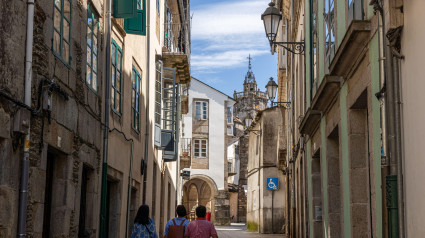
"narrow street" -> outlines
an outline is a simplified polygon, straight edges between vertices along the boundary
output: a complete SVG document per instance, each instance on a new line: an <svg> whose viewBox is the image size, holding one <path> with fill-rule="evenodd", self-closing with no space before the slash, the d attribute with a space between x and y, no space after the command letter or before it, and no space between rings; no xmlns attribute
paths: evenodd
<svg viewBox="0 0 425 238"><path fill-rule="evenodd" d="M261 234L254 232L247 231L246 228L245 224L236 223L232 223L232 225L230 226L216 226L217 233L219 238L252 238L273 237L279 237L284 238L287 237L283 234Z"/></svg>

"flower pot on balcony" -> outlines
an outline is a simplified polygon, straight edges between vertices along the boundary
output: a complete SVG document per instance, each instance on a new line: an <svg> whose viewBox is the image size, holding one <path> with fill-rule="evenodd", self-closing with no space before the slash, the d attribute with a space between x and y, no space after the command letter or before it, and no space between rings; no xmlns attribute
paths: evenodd
<svg viewBox="0 0 425 238"><path fill-rule="evenodd" d="M189 155L189 152L185 151L187 152L182 152L182 155L186 157L187 156Z"/></svg>

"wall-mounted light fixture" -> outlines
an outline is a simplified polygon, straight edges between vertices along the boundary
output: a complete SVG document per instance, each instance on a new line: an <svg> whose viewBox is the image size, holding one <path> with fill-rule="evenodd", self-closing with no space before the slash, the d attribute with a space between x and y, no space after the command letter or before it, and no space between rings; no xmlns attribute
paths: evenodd
<svg viewBox="0 0 425 238"><path fill-rule="evenodd" d="M286 50L295 54L301 54L304 52L305 44L304 42L275 42L278 30L279 24L283 17L281 12L275 7L275 3L271 2L270 1L269 6L261 16L264 24L266 35L270 43L272 49L277 45L281 46L286 49Z"/></svg>
<svg viewBox="0 0 425 238"><path fill-rule="evenodd" d="M273 79L273 77L270 77L270 79L266 86L265 86L267 90L267 95L269 99L271 102L271 106L275 105L284 104L285 109L286 108L290 108L290 106L291 102L274 102L274 98L275 99L278 87L278 85Z"/></svg>

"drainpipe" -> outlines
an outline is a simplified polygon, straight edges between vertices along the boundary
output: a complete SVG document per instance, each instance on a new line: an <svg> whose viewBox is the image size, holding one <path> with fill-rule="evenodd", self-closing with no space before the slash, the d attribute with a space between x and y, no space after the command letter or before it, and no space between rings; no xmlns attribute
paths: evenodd
<svg viewBox="0 0 425 238"><path fill-rule="evenodd" d="M144 165L146 169L145 170L143 176L143 193L142 204L146 204L146 188L148 160L149 152L148 153L149 141L149 134L150 124L149 117L150 97L149 99L150 91L149 85L150 77L150 10L151 12L150 5L150 1L147 1L147 14L146 37L147 41L146 48L147 55L146 66L146 109L145 116L146 114L145 129L145 137L144 160Z"/></svg>
<svg viewBox="0 0 425 238"><path fill-rule="evenodd" d="M28 130L25 139L21 172L21 176L20 180L21 186L20 190L18 214L18 237L25 237L26 227L27 202L28 192L29 163L29 155L30 133L30 120L28 120ZM31 105L31 97L32 75L32 59L33 39L34 17L34 0L27 0L27 19L26 48L25 71L25 95L24 100L26 105L30 107Z"/></svg>
<svg viewBox="0 0 425 238"><path fill-rule="evenodd" d="M400 71L400 59L393 56L394 62L394 89L395 95L395 113L396 125L395 123L396 146L397 170L397 186L398 204L398 208L399 238L405 238L404 200L403 175L403 154L404 156L403 136L404 134L402 124L402 106Z"/></svg>
<svg viewBox="0 0 425 238"><path fill-rule="evenodd" d="M107 170L108 166L107 162L108 158L108 146L109 124L110 95L109 90L110 86L111 68L110 70L111 51L111 0L107 0L106 7L106 52L105 62L106 66L105 79L105 96L104 119L104 131L103 154L102 172L101 193L101 203L100 222L100 226L99 237L101 238L106 237L108 227L106 223L107 211L106 197L107 195Z"/></svg>
<svg viewBox="0 0 425 238"><path fill-rule="evenodd" d="M386 191L386 177L389 173L389 165L387 153L387 134L386 113L386 103L384 95L385 86L386 86L385 55L384 38L383 31L385 22L382 19L382 12L377 10L376 14L378 14L377 21L378 19L378 33L379 55L379 82L380 92L377 92L375 95L380 102L380 118L381 126L380 124L381 132L381 174L382 194L382 202L383 206L382 213L383 225L382 232L384 237L388 237L388 213L386 207L387 202L385 197Z"/></svg>

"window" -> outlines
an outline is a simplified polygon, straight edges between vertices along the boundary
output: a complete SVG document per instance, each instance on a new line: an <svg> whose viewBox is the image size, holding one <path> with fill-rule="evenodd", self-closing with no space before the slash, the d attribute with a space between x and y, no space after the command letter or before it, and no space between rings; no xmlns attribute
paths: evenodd
<svg viewBox="0 0 425 238"><path fill-rule="evenodd" d="M136 0L136 4L135 15L131 17L126 17L124 20L124 28L126 32L126 33L133 34L142 35L146 35L146 21L145 0ZM122 0L119 0L120 4L121 4ZM129 11L130 13L130 8Z"/></svg>
<svg viewBox="0 0 425 238"><path fill-rule="evenodd" d="M227 135L232 136L233 136L233 126L232 125L228 125L227 128Z"/></svg>
<svg viewBox="0 0 425 238"><path fill-rule="evenodd" d="M132 128L138 132L139 132L140 128L140 91L141 77L139 72L133 66L132 79L132 88L131 117L131 122Z"/></svg>
<svg viewBox="0 0 425 238"><path fill-rule="evenodd" d="M164 44L168 49L168 50L172 52L173 50L172 48L171 50L173 40L174 38L172 30L172 15L170 10L167 6L166 10L165 23L165 28L164 33L165 31L164 38Z"/></svg>
<svg viewBox="0 0 425 238"><path fill-rule="evenodd" d="M334 0L325 0L325 11L324 15L325 25L325 45L326 65L326 69L329 67L330 63L333 58L335 54L335 7Z"/></svg>
<svg viewBox="0 0 425 238"><path fill-rule="evenodd" d="M174 120L176 116L177 111L175 107L176 107L175 95L176 93L175 82L173 82L173 78L168 78L163 76L162 89L162 121L163 121L162 125L162 129L169 130L173 130L174 128ZM163 70L166 71L166 69Z"/></svg>
<svg viewBox="0 0 425 238"><path fill-rule="evenodd" d="M233 170L232 166L232 162L228 162L228 171L230 174Z"/></svg>
<svg viewBox="0 0 425 238"><path fill-rule="evenodd" d="M361 0L349 0L347 1L348 7L348 15L347 19L348 21L348 25L350 25L351 21L354 20L363 20L364 18L363 5L363 1Z"/></svg>
<svg viewBox="0 0 425 238"><path fill-rule="evenodd" d="M155 88L155 124L160 125L161 123L161 110L162 90L162 63L159 61L157 61L156 64L156 69Z"/></svg>
<svg viewBox="0 0 425 238"><path fill-rule="evenodd" d="M70 41L71 25L70 27L71 19L71 4L70 0L54 0L54 8L53 19L54 23L53 40L53 50L55 54L63 60L66 64L70 64Z"/></svg>
<svg viewBox="0 0 425 238"><path fill-rule="evenodd" d="M121 48L117 45L115 41L113 40L111 48L111 65L112 63L111 72L111 81L112 85L111 98L111 106L113 110L120 114L121 114L121 96L122 90L121 92L122 70L122 52Z"/></svg>
<svg viewBox="0 0 425 238"><path fill-rule="evenodd" d="M208 102L204 101L195 101L195 119L202 120L207 120L208 104Z"/></svg>
<svg viewBox="0 0 425 238"><path fill-rule="evenodd" d="M318 30L317 19L318 21L317 14L317 0L312 0L312 27L311 32L313 40L312 47L313 47L312 52L313 50L311 57L312 57L311 61L313 65L313 69L312 76L311 85L310 100L312 100L315 91L317 86L318 72L318 47L317 49L318 43Z"/></svg>
<svg viewBox="0 0 425 238"><path fill-rule="evenodd" d="M98 56L97 58L98 52L98 40L99 22L97 14L92 11L90 5L88 5L87 10L87 63L86 82L89 87L95 91L98 89L97 78Z"/></svg>
<svg viewBox="0 0 425 238"><path fill-rule="evenodd" d="M233 112L232 107L227 107L227 123L229 124L233 124Z"/></svg>
<svg viewBox="0 0 425 238"><path fill-rule="evenodd" d="M194 139L194 157L197 158L207 158L207 139Z"/></svg>
<svg viewBox="0 0 425 238"><path fill-rule="evenodd" d="M157 13L158 17L160 14L160 0L156 0L156 5Z"/></svg>

